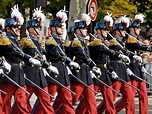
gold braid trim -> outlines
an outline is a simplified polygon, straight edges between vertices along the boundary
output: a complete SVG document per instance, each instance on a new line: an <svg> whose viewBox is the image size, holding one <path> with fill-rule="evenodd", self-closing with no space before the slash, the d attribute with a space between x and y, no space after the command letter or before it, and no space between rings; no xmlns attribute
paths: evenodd
<svg viewBox="0 0 152 114"><path fill-rule="evenodd" d="M31 40L31 39L25 37L23 38L22 38L20 42L23 48L28 48L26 47L32 48L36 48L36 47L32 41Z"/></svg>
<svg viewBox="0 0 152 114"><path fill-rule="evenodd" d="M118 45L118 42L114 39L110 40L109 41L109 46Z"/></svg>
<svg viewBox="0 0 152 114"><path fill-rule="evenodd" d="M81 43L77 38L73 38L75 39L72 41L72 43L71 47L82 47Z"/></svg>
<svg viewBox="0 0 152 114"><path fill-rule="evenodd" d="M129 37L127 41L129 43L136 43L137 41L137 39L132 37Z"/></svg>
<svg viewBox="0 0 152 114"><path fill-rule="evenodd" d="M98 39L95 39L91 42L90 43L91 46L95 46L102 45L102 41Z"/></svg>
<svg viewBox="0 0 152 114"><path fill-rule="evenodd" d="M50 38L48 39L47 39L45 44L48 45L52 45L57 46L58 45L54 39Z"/></svg>
<svg viewBox="0 0 152 114"><path fill-rule="evenodd" d="M0 45L4 45L2 46L6 45L10 45L11 43L7 37L3 37L5 38L0 38Z"/></svg>
<svg viewBox="0 0 152 114"><path fill-rule="evenodd" d="M70 46L71 42L69 41L67 41L63 43L63 46L68 47Z"/></svg>

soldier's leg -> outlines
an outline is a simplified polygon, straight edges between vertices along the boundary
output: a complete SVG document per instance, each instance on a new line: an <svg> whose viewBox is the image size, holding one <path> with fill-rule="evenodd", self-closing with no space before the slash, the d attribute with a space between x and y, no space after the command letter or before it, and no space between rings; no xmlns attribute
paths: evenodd
<svg viewBox="0 0 152 114"><path fill-rule="evenodd" d="M83 92L85 105L86 107L86 113L89 114L97 114L96 100L95 93L88 88L86 86ZM88 86L92 88L94 89L94 85L92 84Z"/></svg>
<svg viewBox="0 0 152 114"><path fill-rule="evenodd" d="M76 113L79 114L84 114L86 110L85 101L84 103L84 98L82 98L79 104L76 109ZM99 85L94 85L94 90L98 92L100 90L101 86Z"/></svg>
<svg viewBox="0 0 152 114"><path fill-rule="evenodd" d="M142 81L141 80L138 84L138 88L141 90L138 92L139 96L139 114L148 114L148 98L147 94L146 83Z"/></svg>
<svg viewBox="0 0 152 114"><path fill-rule="evenodd" d="M39 99L37 99L34 105L32 112L32 114L39 114L37 113L41 114L39 113L42 112L43 108L41 104L40 103ZM57 90L59 86L60 85L54 84L48 84L48 93L52 95L53 97L57 91ZM50 98L50 102L52 102L52 98Z"/></svg>
<svg viewBox="0 0 152 114"><path fill-rule="evenodd" d="M120 98L115 104L116 110L117 113L123 109L124 107L125 109L125 105L123 99L124 98ZM138 85L137 81L136 80L132 80L131 83L133 86L137 87ZM132 88L133 95L134 97L136 93L136 89ZM130 82L129 81L129 83L130 83Z"/></svg>
<svg viewBox="0 0 152 114"><path fill-rule="evenodd" d="M17 113L22 114L29 114L30 113L27 107L27 99L26 94L21 88L17 88L14 94L14 99L16 104L16 108L13 110L12 108L11 113L12 114L19 114ZM21 87L24 88L26 91L26 86L25 85Z"/></svg>
<svg viewBox="0 0 152 114"><path fill-rule="evenodd" d="M5 84L3 83L1 84L0 85L1 89L4 90L5 90L5 92L9 94L6 95L2 94L3 103L4 105L3 106L3 110L5 113L6 114L10 114L11 108L11 98L13 94L17 87L15 85L6 83Z"/></svg>
<svg viewBox="0 0 152 114"><path fill-rule="evenodd" d="M54 104L53 102L53 107L54 111L56 111L62 103L58 95L57 96L55 99Z"/></svg>
<svg viewBox="0 0 152 114"><path fill-rule="evenodd" d="M123 84L121 87L120 92L121 92L125 107L126 111L126 114L134 114L135 112L134 99L134 98L131 86L127 85L128 84Z"/></svg>
<svg viewBox="0 0 152 114"><path fill-rule="evenodd" d="M53 108L50 103L50 96L45 93L39 89L36 89L35 93L38 98L42 108L44 114L54 114L54 112ZM47 93L48 91L48 87L46 87L42 89L45 90ZM38 114L39 114L39 112L35 113Z"/></svg>
<svg viewBox="0 0 152 114"><path fill-rule="evenodd" d="M72 93L67 90L64 88L60 86L58 90L57 91L62 104L62 108L60 108L59 113L57 109L57 114L75 114L74 107L72 105ZM70 85L66 86L66 87L70 89Z"/></svg>
<svg viewBox="0 0 152 114"><path fill-rule="evenodd" d="M1 94L1 91L0 94L0 114L4 114L3 109L2 111L3 106L3 102Z"/></svg>

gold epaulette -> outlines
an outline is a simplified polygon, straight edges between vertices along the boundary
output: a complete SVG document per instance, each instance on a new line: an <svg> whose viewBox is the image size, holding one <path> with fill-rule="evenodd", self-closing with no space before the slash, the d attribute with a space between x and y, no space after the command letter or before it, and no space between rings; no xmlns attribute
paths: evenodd
<svg viewBox="0 0 152 114"><path fill-rule="evenodd" d="M69 41L67 41L63 43L63 46L68 47L70 46L71 42Z"/></svg>
<svg viewBox="0 0 152 114"><path fill-rule="evenodd" d="M94 39L93 41L89 43L92 47L93 46L102 45L102 41L99 39Z"/></svg>
<svg viewBox="0 0 152 114"><path fill-rule="evenodd" d="M118 45L118 41L114 39L110 39L112 40L109 40L109 46Z"/></svg>
<svg viewBox="0 0 152 114"><path fill-rule="evenodd" d="M72 41L72 43L71 47L82 47L81 43L77 38L73 38L75 39Z"/></svg>
<svg viewBox="0 0 152 114"><path fill-rule="evenodd" d="M129 37L127 41L129 43L136 43L137 41L137 39L133 37Z"/></svg>
<svg viewBox="0 0 152 114"><path fill-rule="evenodd" d="M0 45L10 45L11 44L10 40L6 37L2 38L0 38Z"/></svg>
<svg viewBox="0 0 152 114"><path fill-rule="evenodd" d="M20 42L23 48L28 48L26 47L32 48L36 48L36 47L32 41L31 40L31 39L25 37L23 38L22 38Z"/></svg>
<svg viewBox="0 0 152 114"><path fill-rule="evenodd" d="M58 45L54 39L50 38L48 39L47 39L45 44L48 45L52 45L57 46Z"/></svg>

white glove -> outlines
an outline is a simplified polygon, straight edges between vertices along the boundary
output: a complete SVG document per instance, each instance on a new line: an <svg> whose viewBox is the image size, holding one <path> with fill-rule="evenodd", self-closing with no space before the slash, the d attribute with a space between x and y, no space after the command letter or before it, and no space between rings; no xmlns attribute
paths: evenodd
<svg viewBox="0 0 152 114"><path fill-rule="evenodd" d="M101 75L101 71L100 68L99 68L95 66L92 68L92 70L93 72L98 75Z"/></svg>
<svg viewBox="0 0 152 114"><path fill-rule="evenodd" d="M44 74L44 76L48 76L46 75L50 76L49 75L45 68L42 68L42 70Z"/></svg>
<svg viewBox="0 0 152 114"><path fill-rule="evenodd" d="M92 70L90 71L90 75L92 78L96 78L96 77Z"/></svg>
<svg viewBox="0 0 152 114"><path fill-rule="evenodd" d="M112 71L111 73L111 77L114 79L118 79L119 78L115 71Z"/></svg>
<svg viewBox="0 0 152 114"><path fill-rule="evenodd" d="M9 73L11 70L11 66L8 62L4 61L2 62L4 63L2 63L6 70L8 70Z"/></svg>
<svg viewBox="0 0 152 114"><path fill-rule="evenodd" d="M55 67L51 65L49 65L49 67L47 69L55 74L57 74L58 76L59 73L58 69Z"/></svg>
<svg viewBox="0 0 152 114"><path fill-rule="evenodd" d="M142 58L140 56L136 55L134 55L133 58L139 62L142 63Z"/></svg>
<svg viewBox="0 0 152 114"><path fill-rule="evenodd" d="M118 57L125 61L127 64L130 64L130 60L129 57L122 54L121 53Z"/></svg>
<svg viewBox="0 0 152 114"><path fill-rule="evenodd" d="M4 73L2 68L1 70L0 68L0 74Z"/></svg>
<svg viewBox="0 0 152 114"><path fill-rule="evenodd" d="M148 73L146 69L142 66L141 70L143 71L141 72Z"/></svg>
<svg viewBox="0 0 152 114"><path fill-rule="evenodd" d="M30 58L29 61L31 63L34 65L39 66L41 66L41 62L39 60L32 58Z"/></svg>
<svg viewBox="0 0 152 114"><path fill-rule="evenodd" d="M76 69L80 69L80 67L78 63L72 61L68 64L72 67L75 67Z"/></svg>
<svg viewBox="0 0 152 114"><path fill-rule="evenodd" d="M126 71L129 76L134 75L134 73L128 68L127 67Z"/></svg>
<svg viewBox="0 0 152 114"><path fill-rule="evenodd" d="M72 74L72 73L69 67L67 66L66 66L68 74L68 75Z"/></svg>

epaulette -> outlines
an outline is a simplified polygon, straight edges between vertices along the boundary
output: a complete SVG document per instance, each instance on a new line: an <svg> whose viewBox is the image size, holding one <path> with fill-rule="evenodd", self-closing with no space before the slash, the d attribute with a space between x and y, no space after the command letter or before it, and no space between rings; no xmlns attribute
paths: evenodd
<svg viewBox="0 0 152 114"><path fill-rule="evenodd" d="M82 47L81 43L77 38L73 38L75 39L72 41L72 43L71 47Z"/></svg>
<svg viewBox="0 0 152 114"><path fill-rule="evenodd" d="M68 47L70 46L71 42L69 41L67 41L63 43L63 46Z"/></svg>
<svg viewBox="0 0 152 114"><path fill-rule="evenodd" d="M25 37L23 38L22 38L20 42L23 48L28 48L26 47L32 48L36 48L36 47L32 41L31 40L31 39Z"/></svg>
<svg viewBox="0 0 152 114"><path fill-rule="evenodd" d="M114 39L110 39L112 40L109 40L109 46L118 45L118 41Z"/></svg>
<svg viewBox="0 0 152 114"><path fill-rule="evenodd" d="M99 39L94 39L93 41L89 43L92 47L93 46L102 45L102 41Z"/></svg>
<svg viewBox="0 0 152 114"><path fill-rule="evenodd" d="M0 38L0 45L10 45L11 44L10 40L6 37L2 38Z"/></svg>
<svg viewBox="0 0 152 114"><path fill-rule="evenodd" d="M47 39L45 44L48 45L52 45L57 46L58 45L54 39L52 38L48 38L50 39Z"/></svg>
<svg viewBox="0 0 152 114"><path fill-rule="evenodd" d="M128 38L127 42L130 43L136 43L137 41L137 39L133 37L128 37Z"/></svg>

